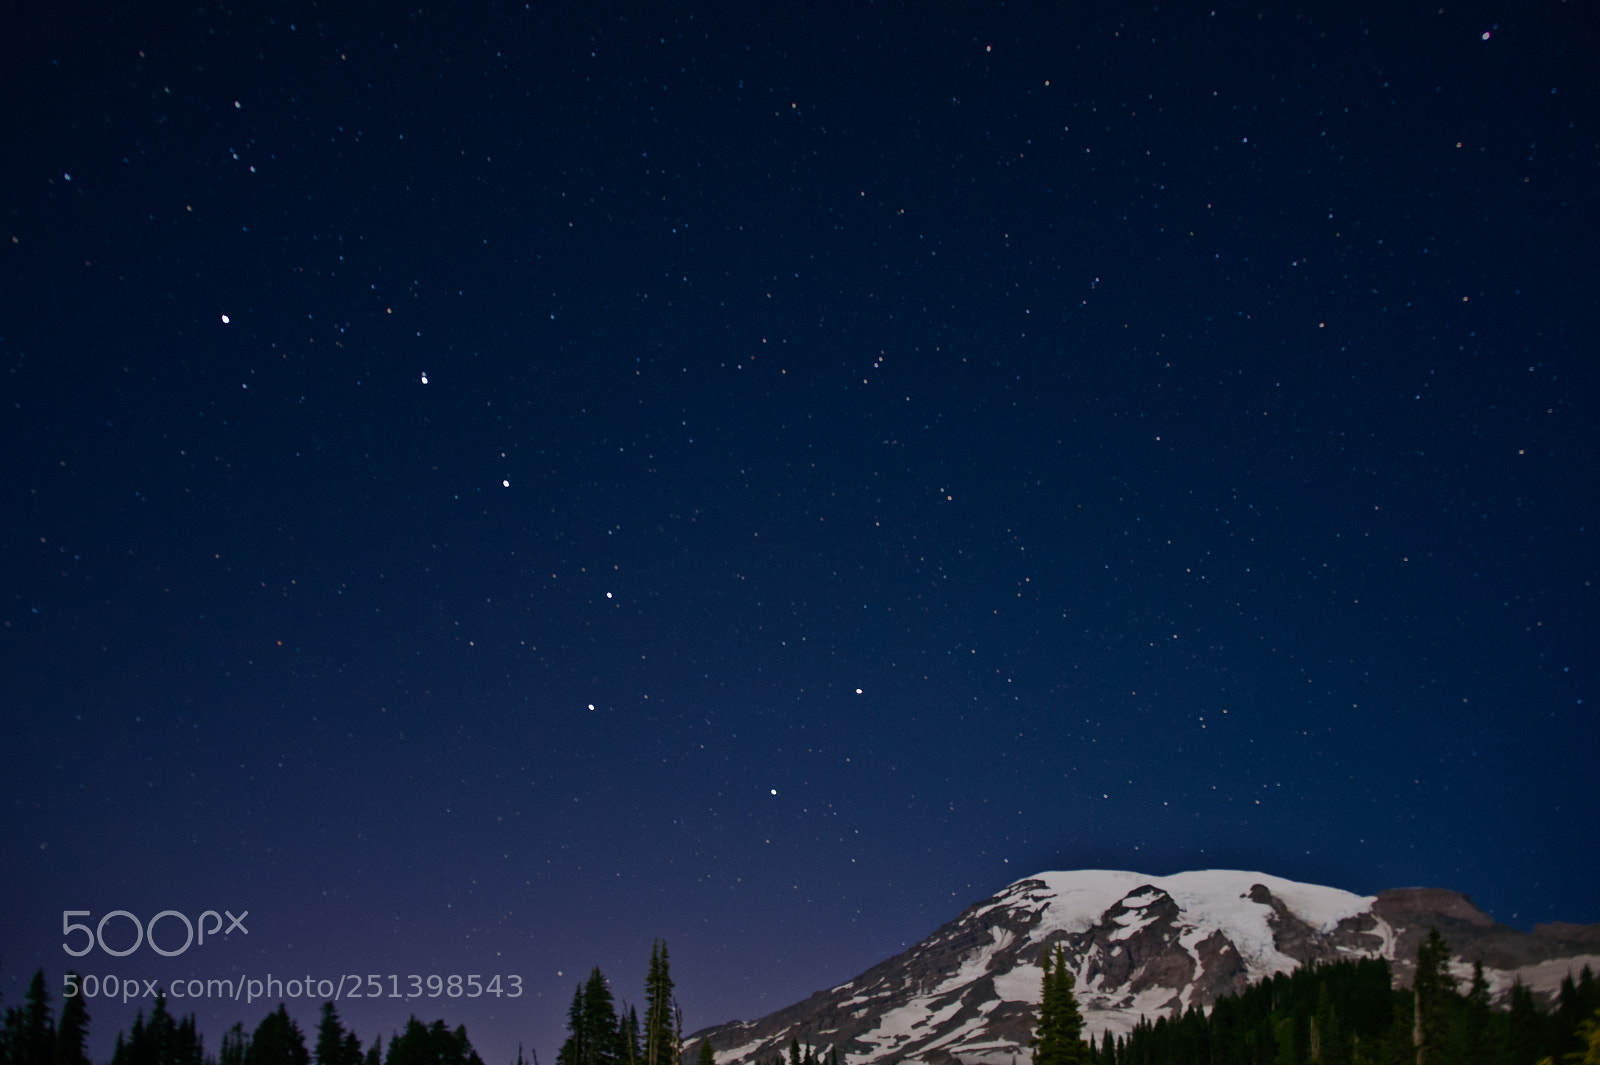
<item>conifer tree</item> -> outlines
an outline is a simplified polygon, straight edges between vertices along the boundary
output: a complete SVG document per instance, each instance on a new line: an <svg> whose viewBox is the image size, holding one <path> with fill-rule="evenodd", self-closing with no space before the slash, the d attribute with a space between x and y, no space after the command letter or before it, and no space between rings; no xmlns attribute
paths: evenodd
<svg viewBox="0 0 1600 1065"><path fill-rule="evenodd" d="M472 1046L464 1025L459 1025L453 1030L447 1029L442 1019L434 1022L429 1028L430 1042L434 1060L442 1065L484 1065L480 1057Z"/></svg>
<svg viewBox="0 0 1600 1065"><path fill-rule="evenodd" d="M1251 1061L1252 1065L1271 1065L1278 1059L1278 1044L1274 1034L1271 1020L1268 1016L1260 1018L1253 1036Z"/></svg>
<svg viewBox="0 0 1600 1065"><path fill-rule="evenodd" d="M428 1058L428 1035L426 1026L413 1015L408 1020L404 1028L399 1032L392 1035L384 1061L386 1065L432 1065Z"/></svg>
<svg viewBox="0 0 1600 1065"><path fill-rule="evenodd" d="M583 985L579 985L575 990L572 1001L569 1006L567 1025L569 1036L558 1051L556 1062L560 1065L579 1065L586 1053L583 1044L587 1030L584 1021Z"/></svg>
<svg viewBox="0 0 1600 1065"><path fill-rule="evenodd" d="M195 1016L192 1012L179 1022L177 1030L177 1041L175 1049L175 1065L209 1065L203 1050L203 1039L198 1030Z"/></svg>
<svg viewBox="0 0 1600 1065"><path fill-rule="evenodd" d="M143 1047L144 1019L142 1010L136 1012L136 1015L126 1040L119 1032L115 1045L111 1065L134 1065L136 1058L133 1050L135 1046Z"/></svg>
<svg viewBox="0 0 1600 1065"><path fill-rule="evenodd" d="M1317 1007L1311 1019L1310 1061L1323 1065L1349 1065L1349 1054L1346 1040L1326 982L1319 983Z"/></svg>
<svg viewBox="0 0 1600 1065"><path fill-rule="evenodd" d="M622 1046L623 1030L616 1013L608 983L596 967L592 972L586 991L586 1014L591 1027L590 1042L594 1049L594 1057L590 1065L618 1065L626 1049Z"/></svg>
<svg viewBox="0 0 1600 1065"><path fill-rule="evenodd" d="M432 1065L428 1058L428 1035L426 1026L413 1015L408 1020L404 1028L399 1032L392 1035L384 1060L386 1065Z"/></svg>
<svg viewBox="0 0 1600 1065"><path fill-rule="evenodd" d="M642 1051L640 1043L640 1027L636 1009L630 1006L626 1010L626 1015L621 1021L620 1027L622 1048L621 1055L622 1065L640 1065L642 1058Z"/></svg>
<svg viewBox="0 0 1600 1065"><path fill-rule="evenodd" d="M1395 992L1396 1007L1391 1010L1391 1022L1389 1030L1385 1033L1379 1057L1381 1065L1416 1065L1416 1051L1414 1043L1415 995L1409 990Z"/></svg>
<svg viewBox="0 0 1600 1065"><path fill-rule="evenodd" d="M1600 1009L1600 989L1589 966L1585 966L1576 982L1570 971L1561 982L1556 1008L1548 1018L1546 1053L1551 1054L1558 1063L1581 1063L1589 1053L1589 1035L1596 1011Z"/></svg>
<svg viewBox="0 0 1600 1065"><path fill-rule="evenodd" d="M587 1056L578 1065L616 1065L619 1057L619 1028L609 984L599 969L594 967L584 987L583 998L584 1023L586 1027L584 1043Z"/></svg>
<svg viewBox="0 0 1600 1065"><path fill-rule="evenodd" d="M1436 928L1431 928L1428 936L1418 949L1416 973L1413 981L1414 1001L1413 1044L1417 1052L1417 1065L1444 1065L1448 1020L1448 1000L1455 992L1454 978L1449 973L1449 947Z"/></svg>
<svg viewBox="0 0 1600 1065"><path fill-rule="evenodd" d="M179 1021L176 1027L172 1061L174 1065L206 1065L202 1044L202 1038L198 1031L195 1017L192 1013Z"/></svg>
<svg viewBox="0 0 1600 1065"><path fill-rule="evenodd" d="M1040 964L1043 970L1041 1003L1037 1032L1029 1044L1034 1048L1033 1065L1088 1065L1091 1059L1089 1046L1082 1039L1082 1019L1074 995L1075 978L1067 966L1064 948L1057 944L1053 955L1047 951Z"/></svg>
<svg viewBox="0 0 1600 1065"><path fill-rule="evenodd" d="M138 1011L130 1031L126 1049L126 1058L121 1062L113 1061L113 1065L160 1065L165 1055L170 1017L166 1012L164 996L158 995L147 1023L142 1010Z"/></svg>
<svg viewBox="0 0 1600 1065"><path fill-rule="evenodd" d="M36 971L30 982L21 1008L7 1011L6 1021L8 1050L12 1065L52 1065L56 1033L48 991L42 968Z"/></svg>
<svg viewBox="0 0 1600 1065"><path fill-rule="evenodd" d="M357 1063L345 1061L346 1045L346 1032L338 1016L334 1003L329 1000L322 1005L313 1054L314 1065L357 1065Z"/></svg>
<svg viewBox="0 0 1600 1065"><path fill-rule="evenodd" d="M647 1009L644 1023L645 1065L679 1065L679 1053L676 1012L672 993L674 985L671 978L667 944L663 941L653 943L647 979L646 996Z"/></svg>
<svg viewBox="0 0 1600 1065"><path fill-rule="evenodd" d="M1499 1041L1494 1038L1489 986L1485 976L1482 961L1474 961L1473 975L1465 1001L1466 1009L1463 1021L1463 1051L1478 1060L1500 1061Z"/></svg>
<svg viewBox="0 0 1600 1065"><path fill-rule="evenodd" d="M1540 1018L1531 992L1517 978L1513 983L1510 995L1510 1012L1507 1030L1509 1057L1511 1065L1534 1065L1539 1056L1540 1042Z"/></svg>
<svg viewBox="0 0 1600 1065"><path fill-rule="evenodd" d="M168 1065L174 1057L174 1047L176 1043L176 1025L168 1009L165 994L158 992L143 1033L144 1037L143 1045L135 1050L134 1059L137 1065Z"/></svg>
<svg viewBox="0 0 1600 1065"><path fill-rule="evenodd" d="M363 1057L359 1038L354 1031L346 1031L341 1053L341 1059L342 1065L362 1065Z"/></svg>
<svg viewBox="0 0 1600 1065"><path fill-rule="evenodd" d="M297 1023L287 1013L285 1005L281 1003L275 1012L269 1013L256 1028L244 1052L244 1065L310 1065L310 1055L306 1047L303 1034Z"/></svg>
<svg viewBox="0 0 1600 1065"><path fill-rule="evenodd" d="M64 998L60 1021L57 1028L53 1057L53 1065L91 1065L85 1049L89 1018L82 992ZM81 981L74 972L72 984L81 988Z"/></svg>
<svg viewBox="0 0 1600 1065"><path fill-rule="evenodd" d="M595 966L585 984L576 989L569 1011L568 1024L570 1035L558 1054L557 1065L617 1065L624 1057L623 1036L616 1015L608 983L599 968Z"/></svg>
<svg viewBox="0 0 1600 1065"><path fill-rule="evenodd" d="M709 1039L702 1039L699 1049L697 1059L697 1065L716 1065L715 1061L714 1050Z"/></svg>
<svg viewBox="0 0 1600 1065"><path fill-rule="evenodd" d="M244 1031L241 1023L237 1022L222 1036L218 1065L243 1065L249 1038Z"/></svg>

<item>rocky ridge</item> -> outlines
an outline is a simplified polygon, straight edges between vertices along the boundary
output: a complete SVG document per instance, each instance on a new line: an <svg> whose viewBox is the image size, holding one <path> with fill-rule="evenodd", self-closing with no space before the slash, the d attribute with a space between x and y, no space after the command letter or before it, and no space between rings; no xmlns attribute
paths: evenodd
<svg viewBox="0 0 1600 1065"><path fill-rule="evenodd" d="M1408 887L1365 896L1251 872L1210 870L1155 877L1125 871L1050 872L1027 878L972 906L921 942L853 979L753 1022L731 1022L692 1034L690 1044L709 1037L719 1065L772 1061L795 1039L823 1050L834 1048L849 1063L927 1062L931 1065L1003 1065L1026 1061L1039 993L1039 958L1060 943L1077 978L1077 993L1089 1034L1129 1031L1140 1019L1202 1007L1274 973L1345 958L1384 957L1394 963L1398 981L1408 983L1417 944L1436 926L1452 946L1453 964L1463 976L1482 960L1494 995L1505 997L1514 978L1545 995L1586 963L1600 970L1600 925L1541 924L1530 934L1493 921L1460 892Z"/></svg>

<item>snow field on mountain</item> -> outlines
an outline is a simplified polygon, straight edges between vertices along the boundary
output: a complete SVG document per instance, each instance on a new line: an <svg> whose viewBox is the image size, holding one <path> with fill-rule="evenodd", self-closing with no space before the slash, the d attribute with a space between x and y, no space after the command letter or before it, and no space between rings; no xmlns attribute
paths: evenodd
<svg viewBox="0 0 1600 1065"><path fill-rule="evenodd" d="M939 985L936 992L965 986L988 972L996 957L1011 947L1017 937L1009 929L998 927L991 929L991 943L964 958L959 969Z"/></svg>
<svg viewBox="0 0 1600 1065"><path fill-rule="evenodd" d="M1342 919L1362 913L1370 906L1372 899L1334 888L1305 884L1257 872L1233 870L1198 870L1161 877L1126 871L1094 870L1049 872L1038 875L1054 895L1035 934L1039 938L1057 931L1080 932L1092 927L1111 906L1147 884L1167 892L1179 906L1185 925L1206 929L1221 927L1253 970L1292 971L1296 963L1276 950L1268 920L1272 907L1248 899L1251 887L1261 883L1304 921L1320 931L1331 930ZM1118 939L1132 935L1140 918L1130 913L1126 919L1127 928L1115 934ZM1129 902L1149 901L1141 896Z"/></svg>

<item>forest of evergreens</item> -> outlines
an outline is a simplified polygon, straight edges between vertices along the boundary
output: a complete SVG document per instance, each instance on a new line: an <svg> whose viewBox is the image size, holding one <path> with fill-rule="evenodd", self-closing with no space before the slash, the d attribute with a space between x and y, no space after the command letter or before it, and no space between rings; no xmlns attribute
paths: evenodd
<svg viewBox="0 0 1600 1065"><path fill-rule="evenodd" d="M1449 972L1449 948L1435 930L1421 946L1413 988L1395 988L1387 960L1363 959L1309 967L1265 979L1238 995L1217 1000L1209 1014L1192 1008L1181 1017L1142 1022L1126 1037L1117 1040L1107 1034L1082 1057L1070 1059L1102 1065L1541 1065L1600 1065L1600 984L1587 967L1562 982L1556 1000L1546 1009L1520 983L1512 987L1508 1010L1490 1008L1489 988L1479 964L1463 988ZM1057 1064L1036 1055L1035 1065Z"/></svg>
<svg viewBox="0 0 1600 1065"><path fill-rule="evenodd" d="M1512 986L1508 1009L1493 1009L1481 964L1463 986L1451 975L1449 947L1434 931L1419 949L1413 987L1396 988L1389 963L1381 959L1348 960L1275 975L1238 994L1218 1000L1208 1014L1192 1008L1180 1017L1142 1021L1125 1037L1085 1042L1071 974L1060 952L1045 955L1038 1033L1032 1043L1034 1065L1600 1065L1600 983L1587 967L1563 981L1553 1002L1543 1006L1520 984ZM225 1032L215 1053L205 1050L193 1016L174 1017L159 994L147 1017L141 1010L128 1033L118 1033L108 1065L484 1065L461 1026L450 1030L441 1019L428 1025L414 1017L384 1045L380 1037L367 1046L343 1025L332 1002L325 1003L311 1044L282 1004L248 1033L240 1023ZM666 946L660 942L652 948L642 1020L633 1006L618 1006L598 967L575 991L568 1015L568 1037L558 1052L556 1065L682 1065L682 1031ZM86 1052L89 1018L82 996L66 996L57 1016L41 969L33 978L21 1005L5 1009L0 1022L0 1065L94 1065ZM757 1065L841 1065L837 1047L821 1052L794 1039L787 1054ZM714 1065L711 1044L700 1040L694 1065ZM528 1065L520 1051L515 1065Z"/></svg>
<svg viewBox="0 0 1600 1065"><path fill-rule="evenodd" d="M485 1065L468 1038L464 1025L450 1030L441 1019L427 1025L414 1016L385 1045L379 1036L364 1048L358 1036L343 1025L333 1002L324 1002L313 1042L308 1046L306 1036L282 1003L250 1032L238 1023L223 1034L218 1050L207 1051L192 1015L173 1017L165 994L157 994L148 1016L141 1009L128 1032L118 1034L108 1065ZM646 987L646 1012L642 1028L635 1009L619 1017L606 981L597 968L577 990L569 1016L570 1037L558 1053L557 1065L680 1065L681 1015L675 1003L667 945L658 942L652 949ZM20 1006L6 1008L0 1018L0 1065L94 1065L86 1050L89 1020L83 995L66 995L58 1017L42 969L36 972ZM520 1051L514 1065L530 1065Z"/></svg>
<svg viewBox="0 0 1600 1065"><path fill-rule="evenodd" d="M118 1033L108 1065L485 1065L470 1044L464 1026L449 1030L441 1019L426 1025L413 1015L403 1030L390 1038L386 1048L378 1036L364 1050L358 1036L344 1027L332 1002L324 1003L313 1043L308 1047L304 1033L282 1004L248 1033L240 1023L225 1032L215 1053L206 1050L192 1014L178 1019L170 1013L165 995L158 994L147 1017L141 1009L128 1033ZM6 1008L0 1028L0 1065L94 1065L86 1052L89 1018L82 995L65 996L59 1017L55 1015L42 969L34 975L21 1006Z"/></svg>

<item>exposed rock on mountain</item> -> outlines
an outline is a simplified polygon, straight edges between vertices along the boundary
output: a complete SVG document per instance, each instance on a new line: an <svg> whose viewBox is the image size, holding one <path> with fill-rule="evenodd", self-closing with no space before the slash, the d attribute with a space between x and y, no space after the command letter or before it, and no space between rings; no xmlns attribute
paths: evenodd
<svg viewBox="0 0 1600 1065"><path fill-rule="evenodd" d="M1600 925L1542 924L1531 935L1493 921L1459 892L1411 887L1367 896L1243 871L1209 870L1154 877L1125 871L1048 872L1016 883L976 904L917 945L841 985L753 1022L732 1022L693 1034L691 1042L710 1037L719 1065L772 1060L797 1039L852 1062L995 1063L1026 1062L1040 990L1039 959L1058 943L1065 951L1089 1034L1129 1031L1140 1019L1209 1005L1265 976L1307 964L1359 957L1388 957L1401 983L1408 983L1418 943L1436 926L1452 946L1454 963L1464 976L1474 960L1484 962L1494 995L1504 997L1516 976L1537 992L1550 993L1563 976L1588 964L1600 969Z"/></svg>

